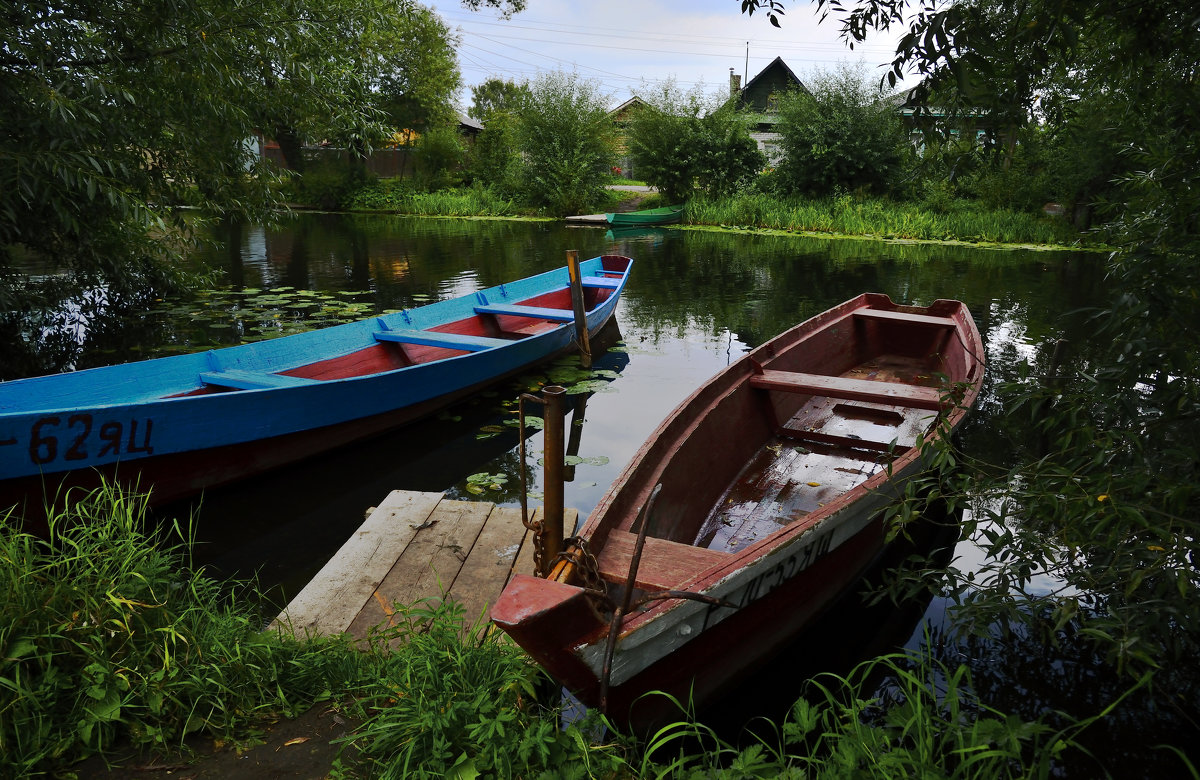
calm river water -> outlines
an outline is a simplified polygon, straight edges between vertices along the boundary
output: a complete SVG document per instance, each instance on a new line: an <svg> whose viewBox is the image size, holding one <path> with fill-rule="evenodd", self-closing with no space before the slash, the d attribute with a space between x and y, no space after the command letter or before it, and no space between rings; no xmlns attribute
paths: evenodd
<svg viewBox="0 0 1200 780"><path fill-rule="evenodd" d="M900 303L927 304L940 297L968 303L986 343L989 366L983 396L962 433L962 447L973 456L1003 463L1019 431L998 430L996 383L1017 379L1023 366L1045 372L1056 340L1065 338L1073 351L1089 348L1084 309L1100 302L1103 256L1095 253L1046 252L664 229L615 234L602 228L569 228L556 223L305 214L284 228L240 227L220 236L221 245L199 259L223 271L235 291L257 305L170 306L146 316L142 328L126 328L117 342L78 361L80 366L236 343L263 331L286 332L295 319L323 309L303 297L318 290L320 302L346 301L356 318L455 296L563 265L567 249L577 249L584 258L610 252L635 258L630 282L617 310L618 345L597 363L616 376L587 398L576 454L581 459L565 492L566 504L586 516L653 428L699 384L746 351L810 316L864 291L884 292ZM509 477L502 491L487 490L481 498L515 505L519 499L518 437L502 423L513 416L505 404L524 388L511 383L494 389L437 417L355 448L207 495L197 509L197 560L226 575L257 577L282 604L303 586L361 523L365 512L395 489L447 492L451 497L471 499L469 476L484 473ZM923 605L885 638L876 630L896 617L857 619L877 634L852 640L863 655L921 641L912 631ZM969 569L977 551L960 542L957 566ZM529 438L530 462L541 453L540 433ZM1032 663L1031 681L1044 678L1045 662ZM833 653L845 660L842 647L824 641ZM935 602L926 613L936 618L942 606Z"/></svg>
<svg viewBox="0 0 1200 780"><path fill-rule="evenodd" d="M1080 339L1062 315L1097 302L1102 255L959 247L660 229L616 234L601 228L569 228L553 223L306 214L284 229L237 228L203 260L226 271L231 284L259 295L297 290L325 291L359 303L362 316L454 296L560 266L569 248L586 257L612 252L635 258L631 279L617 311L620 344L597 364L619 374L587 399L574 479L566 485L566 504L586 516L653 428L704 380L749 349L834 304L865 291L883 292L902 303L927 304L939 297L967 302L987 343L989 366L987 388L963 435L964 446L975 455L1003 458L1006 437L988 425L995 406L994 383L1013 378L1020 363L1045 363L1056 338ZM485 472L510 476L504 492L488 491L481 498L517 504L519 480L516 433L489 433L511 415L501 404L518 394L511 384L398 433L206 496L199 510L199 559L227 574L258 576L282 601L295 593L361 523L365 511L395 489L441 491L468 499L468 476ZM245 327L225 311L199 328L191 321L195 306L170 312L171 325L148 329L125 346L146 353L156 348L138 339L154 338L174 349L237 343ZM541 450L539 434L528 440L531 462Z"/></svg>

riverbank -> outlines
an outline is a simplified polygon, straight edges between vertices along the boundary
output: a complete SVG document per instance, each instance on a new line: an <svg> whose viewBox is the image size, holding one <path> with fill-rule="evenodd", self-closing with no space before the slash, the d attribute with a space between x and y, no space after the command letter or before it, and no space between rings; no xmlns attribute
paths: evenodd
<svg viewBox="0 0 1200 780"><path fill-rule="evenodd" d="M262 624L222 584L188 568L188 548L160 531L146 531L141 499L108 488L68 504L54 520L48 541L1 527L0 546L11 596L3 605L4 686L0 686L0 770L13 776L72 775L87 780L139 777L242 778L560 776L625 778L696 772L755 776L873 766L883 757L896 776L943 776L961 754L976 755L974 777L1004 776L1015 766L1032 767L1072 746L1079 724L1059 729L1009 720L974 719L968 673L947 668L927 656L887 656L858 667L845 679L822 675L769 737L738 746L686 717L648 741L604 735L606 723L594 715L565 726L558 689L514 647L498 640L464 641L462 608L452 601L397 605L392 626L360 649L343 640L299 637L255 628ZM880 718L872 694L881 673L890 677L909 714L903 719Z"/></svg>
<svg viewBox="0 0 1200 780"><path fill-rule="evenodd" d="M685 228L727 230L772 235L798 235L835 239L852 238L909 243L913 242L994 248L1108 251L1099 233L1078 231L1062 217L983 207L975 202L959 200L932 207L925 204L862 196L845 195L827 198L780 198L750 191L721 199L695 197L686 204L682 224ZM361 189L346 200L345 211L423 216L472 217L555 220L562 217L523 207L517 200L504 198L487 189L475 187L426 192L416 191L400 180L380 180ZM663 204L658 194L614 185L609 188L610 202L596 206L598 211L629 211Z"/></svg>

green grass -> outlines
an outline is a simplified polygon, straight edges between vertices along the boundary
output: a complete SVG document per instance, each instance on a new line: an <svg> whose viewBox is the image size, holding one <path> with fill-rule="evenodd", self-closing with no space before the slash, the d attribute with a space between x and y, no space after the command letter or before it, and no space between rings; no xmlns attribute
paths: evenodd
<svg viewBox="0 0 1200 780"><path fill-rule="evenodd" d="M874 236L882 238L937 241L952 240L989 243L1071 245L1085 238L1064 221L1010 210L986 209L968 201L955 201L947 211L933 211L919 204L850 196L820 199L781 199L759 192L715 200L699 197L689 200L684 220L690 224L773 229L785 231Z"/></svg>
<svg viewBox="0 0 1200 780"><path fill-rule="evenodd" d="M397 179L383 179L374 182L356 191L348 201L348 211L383 211L424 216L516 216L526 212L512 201L499 197L491 190L479 187L446 189L433 192L423 192L413 189L409 180Z"/></svg>
<svg viewBox="0 0 1200 780"><path fill-rule="evenodd" d="M889 656L865 664L843 679L826 675L812 680L788 717L733 745L686 717L641 741L617 736L595 744L598 718L561 729L557 689L516 647L495 637L471 640L461 605L439 600L397 607L394 626L373 634L364 650L344 638L295 638L267 629L244 597L187 565L187 544L179 530L146 531L143 499L109 487L72 500L51 519L48 538L21 533L12 517L0 523L0 776L33 777L60 773L77 761L97 753L113 759L117 745L170 754L180 749L189 734L236 742L248 740L269 719L294 716L321 700L363 724L344 741L355 746L359 758L338 770L343 778L456 777L916 777L995 778L1052 776L1057 762L1080 750L1074 736L1120 703L1086 721L1028 722L988 708L973 698L966 667L950 668L929 657Z"/></svg>
<svg viewBox="0 0 1200 780"><path fill-rule="evenodd" d="M224 739L246 734L257 720L267 715L291 715L327 693L339 658L335 642L295 643L261 631L257 616L239 605L222 584L182 567L179 548L171 548L167 533L144 532L144 501L109 487L71 504L52 518L47 539L16 531L10 519L0 525L0 587L4 592L0 614L0 775L30 776L127 743L139 748L164 749L181 744L185 736L199 731Z"/></svg>

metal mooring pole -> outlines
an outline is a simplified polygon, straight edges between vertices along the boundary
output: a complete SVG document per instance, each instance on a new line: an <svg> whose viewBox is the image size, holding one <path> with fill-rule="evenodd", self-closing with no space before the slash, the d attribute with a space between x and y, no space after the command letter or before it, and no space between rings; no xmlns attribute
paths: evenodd
<svg viewBox="0 0 1200 780"><path fill-rule="evenodd" d="M563 547L564 529L564 476L563 471L565 463L564 440L564 417L563 398L566 389L560 386L550 385L542 388L544 403L544 427L543 431L544 447L544 516L543 565L545 569L541 576L548 575Z"/></svg>
<svg viewBox="0 0 1200 780"><path fill-rule="evenodd" d="M589 336L586 319L586 307L577 250L567 250L567 259L576 332L576 337L580 350L581 367L591 369L592 359Z"/></svg>

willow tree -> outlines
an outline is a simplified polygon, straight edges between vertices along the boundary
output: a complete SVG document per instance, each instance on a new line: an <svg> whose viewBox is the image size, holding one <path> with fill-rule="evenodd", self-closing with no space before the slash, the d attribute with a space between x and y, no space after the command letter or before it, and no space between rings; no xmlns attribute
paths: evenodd
<svg viewBox="0 0 1200 780"><path fill-rule="evenodd" d="M174 208L184 202L212 213L256 218L278 204L272 174L252 152L251 140L260 132L279 137L284 146L305 138L374 138L387 132L379 102L380 84L421 60L401 57L403 46L422 47L427 39L411 35L414 19L428 21L430 12L410 0L280 0L262 5L213 0L88 0L71 3L35 0L9 5L0 17L0 236L0 327L4 343L10 346L28 336L28 314L40 305L14 268L31 256L71 272L84 286L102 285L107 308L132 303L164 289L179 242L164 239L186 228ZM522 9L524 0L469 0L468 7L492 6L509 13Z"/></svg>
<svg viewBox="0 0 1200 780"><path fill-rule="evenodd" d="M1034 432L1012 442L1013 457L1004 465L985 466L965 486L975 496L990 496L968 527L991 555L970 582L952 575L947 580L968 608L959 615L984 634L1012 626L1038 643L1072 642L1117 674L1153 675L1157 712L1179 714L1193 732L1200 713L1195 657L1200 650L1200 309L1200 54L1195 3L1185 0L1130 4L1117 0L1062 3L1055 0L964 0L950 4L893 0L817 0L824 12L840 20L846 41L856 45L877 29L903 29L887 81L895 86L917 74L921 89L956 89L963 103L987 110L1004 121L1018 108L1044 110L1042 120L1061 127L1084 121L1095 148L1120 148L1126 165L1113 179L1103 215L1113 251L1106 261L1111 300L1090 314L1095 338L1089 360L1072 359L1072 350L1043 350L1035 357L1028 380L1000 390L998 401L1007 410L1006 430ZM1063 586L1040 594L1031 584L1042 573L1054 574ZM744 4L780 18L781 0L749 0Z"/></svg>

